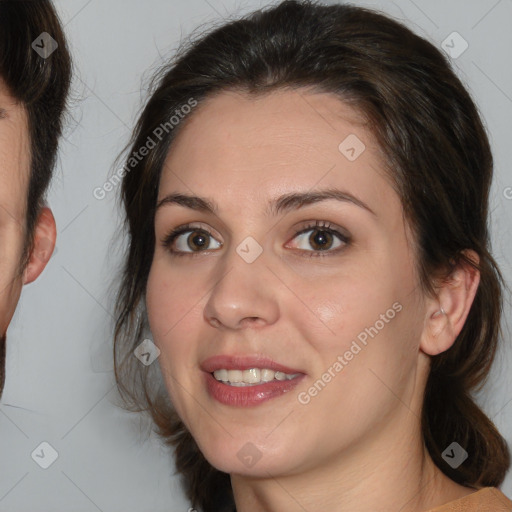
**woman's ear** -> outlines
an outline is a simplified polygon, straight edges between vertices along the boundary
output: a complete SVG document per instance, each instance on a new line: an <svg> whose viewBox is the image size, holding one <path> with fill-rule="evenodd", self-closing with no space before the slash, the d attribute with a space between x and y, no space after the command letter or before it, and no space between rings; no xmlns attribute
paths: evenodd
<svg viewBox="0 0 512 512"><path fill-rule="evenodd" d="M426 316L420 346L421 350L429 355L436 355L449 349L461 331L468 315L480 282L480 272L463 260L454 269L450 276L442 282L438 291L437 297L427 301ZM476 252L472 250L464 250L463 254L476 263L480 262Z"/></svg>
<svg viewBox="0 0 512 512"><path fill-rule="evenodd" d="M33 246L28 263L24 271L24 284L32 283L41 273L47 264L54 250L56 239L56 224L51 208L44 206L40 213L34 231L34 237Z"/></svg>

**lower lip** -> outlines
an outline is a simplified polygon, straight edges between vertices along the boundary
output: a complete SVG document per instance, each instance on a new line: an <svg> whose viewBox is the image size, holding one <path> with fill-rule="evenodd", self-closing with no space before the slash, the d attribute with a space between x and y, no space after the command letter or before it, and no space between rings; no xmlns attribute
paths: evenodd
<svg viewBox="0 0 512 512"><path fill-rule="evenodd" d="M209 394L220 403L235 407L248 407L257 405L282 395L290 391L295 388L305 375L301 375L293 379L281 381L275 380L266 383L241 387L231 386L215 379L213 375L209 373L205 373L206 385Z"/></svg>

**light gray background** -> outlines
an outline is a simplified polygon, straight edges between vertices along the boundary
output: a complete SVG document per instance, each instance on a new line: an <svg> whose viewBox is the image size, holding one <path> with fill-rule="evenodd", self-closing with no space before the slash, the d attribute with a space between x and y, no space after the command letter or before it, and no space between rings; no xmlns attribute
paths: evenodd
<svg viewBox="0 0 512 512"><path fill-rule="evenodd" d="M146 95L142 91L151 71L175 50L182 34L189 34L198 24L253 10L269 2L224 0L56 0L70 43L76 66L71 114L62 146L58 168L49 198L58 224L57 250L40 279L24 288L20 304L8 332L7 382L0 410L0 511L103 511L146 512L169 511L186 512L189 507L175 475L171 456L144 422L115 406L116 393L113 385L110 328L112 306L108 294L112 278L120 263L119 256L108 247L119 221L114 201L117 190L101 201L93 198L93 189L103 184L113 169L113 160L128 140L130 130ZM512 65L511 0L399 0L395 2L371 1L354 3L381 9L398 18L438 46L455 30L469 43L469 48L453 62L478 103L489 129L496 162L496 174L491 201L494 253L510 285L511 280L511 238L512 188L512 143ZM478 400L512 446L512 415L510 323L511 317L510 297L507 293L505 307L505 340L489 382ZM32 451L44 440L58 450L58 460L44 471L31 458ZM512 477L510 473L501 489L512 497Z"/></svg>

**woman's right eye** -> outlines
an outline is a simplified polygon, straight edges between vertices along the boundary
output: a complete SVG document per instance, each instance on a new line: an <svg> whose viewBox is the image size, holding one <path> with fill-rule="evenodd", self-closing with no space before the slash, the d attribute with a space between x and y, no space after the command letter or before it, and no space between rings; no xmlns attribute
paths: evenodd
<svg viewBox="0 0 512 512"><path fill-rule="evenodd" d="M212 249L209 245L209 240L215 240L209 232L201 228L188 225L185 225L169 233L162 242L162 245L174 256L181 256L187 254L192 254L202 252L206 250ZM212 248L217 249L222 247L222 243L217 242L218 246ZM181 235L189 234L186 236L181 236Z"/></svg>

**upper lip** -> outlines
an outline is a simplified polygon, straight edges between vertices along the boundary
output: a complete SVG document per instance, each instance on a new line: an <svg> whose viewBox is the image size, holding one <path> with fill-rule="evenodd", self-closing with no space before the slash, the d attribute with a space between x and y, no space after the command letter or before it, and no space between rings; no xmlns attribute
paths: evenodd
<svg viewBox="0 0 512 512"><path fill-rule="evenodd" d="M300 370L294 369L278 363L267 357L259 355L217 355L208 358L202 362L200 366L203 371L211 373L218 369L237 370L245 370L253 368L264 368L289 374L302 373Z"/></svg>

